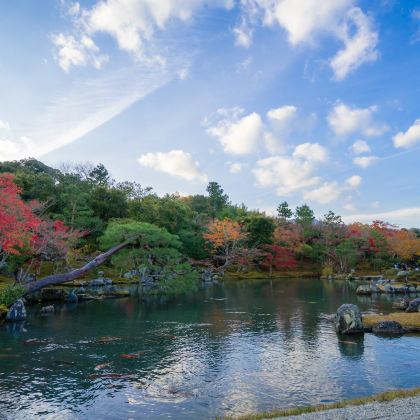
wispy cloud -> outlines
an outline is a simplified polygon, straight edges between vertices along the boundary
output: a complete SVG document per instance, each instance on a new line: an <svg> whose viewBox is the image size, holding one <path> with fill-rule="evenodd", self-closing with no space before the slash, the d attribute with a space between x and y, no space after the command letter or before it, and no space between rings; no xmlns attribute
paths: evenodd
<svg viewBox="0 0 420 420"><path fill-rule="evenodd" d="M105 73L97 77L70 85L67 90L56 95L39 115L35 115L33 120L28 122L25 127L21 127L18 133L9 132L9 148L8 159L18 159L29 156L39 157L74 142L114 118L135 103L166 84L171 80L177 77L177 69L155 65L136 63L129 67L123 68L117 71ZM24 135L25 143L20 140Z"/></svg>

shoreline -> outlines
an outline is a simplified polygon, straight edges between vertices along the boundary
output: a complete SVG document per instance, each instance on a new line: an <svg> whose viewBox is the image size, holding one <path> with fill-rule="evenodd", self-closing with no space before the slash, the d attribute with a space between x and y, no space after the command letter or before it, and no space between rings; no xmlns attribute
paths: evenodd
<svg viewBox="0 0 420 420"><path fill-rule="evenodd" d="M289 409L282 409L269 412L256 413L252 413L244 415L234 416L216 417L220 420L261 420L297 416L305 414L318 413L336 409L344 409L352 407L360 407L372 403L381 403L420 396L420 387L408 389L390 390L371 396L339 401L335 403L315 405L311 406L297 407Z"/></svg>

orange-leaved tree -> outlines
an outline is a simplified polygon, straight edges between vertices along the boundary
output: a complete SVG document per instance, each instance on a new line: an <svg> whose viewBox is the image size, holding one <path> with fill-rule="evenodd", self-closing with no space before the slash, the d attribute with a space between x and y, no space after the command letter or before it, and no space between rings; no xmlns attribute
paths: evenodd
<svg viewBox="0 0 420 420"><path fill-rule="evenodd" d="M221 220L215 220L208 225L207 232L203 235L205 239L210 246L211 251L215 257L223 261L222 267L227 267L238 254L242 245L247 237L247 233L243 231L242 227L238 222L228 219Z"/></svg>

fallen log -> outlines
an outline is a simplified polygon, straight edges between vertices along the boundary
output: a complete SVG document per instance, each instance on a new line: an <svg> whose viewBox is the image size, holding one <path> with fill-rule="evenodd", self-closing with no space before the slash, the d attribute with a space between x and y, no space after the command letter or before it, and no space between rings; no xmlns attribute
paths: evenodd
<svg viewBox="0 0 420 420"><path fill-rule="evenodd" d="M24 294L25 295L32 293L41 289L45 287L59 284L74 280L75 279L81 277L91 270L102 264L109 258L114 254L125 248L133 243L132 241L126 241L114 247L99 255L80 268L75 269L69 272L60 274L52 275L47 276L41 279L31 283L24 285L26 290Z"/></svg>

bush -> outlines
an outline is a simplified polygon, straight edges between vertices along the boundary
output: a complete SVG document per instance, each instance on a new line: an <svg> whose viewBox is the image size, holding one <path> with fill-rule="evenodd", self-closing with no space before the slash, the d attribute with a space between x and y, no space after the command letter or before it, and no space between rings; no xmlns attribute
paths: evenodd
<svg viewBox="0 0 420 420"><path fill-rule="evenodd" d="M4 305L8 306L13 304L14 303L23 296L24 292L25 292L25 288L19 285L8 285L7 287L0 291L0 305Z"/></svg>
<svg viewBox="0 0 420 420"><path fill-rule="evenodd" d="M324 266L322 270L322 276L324 277L328 277L333 275L333 270L331 266Z"/></svg>

